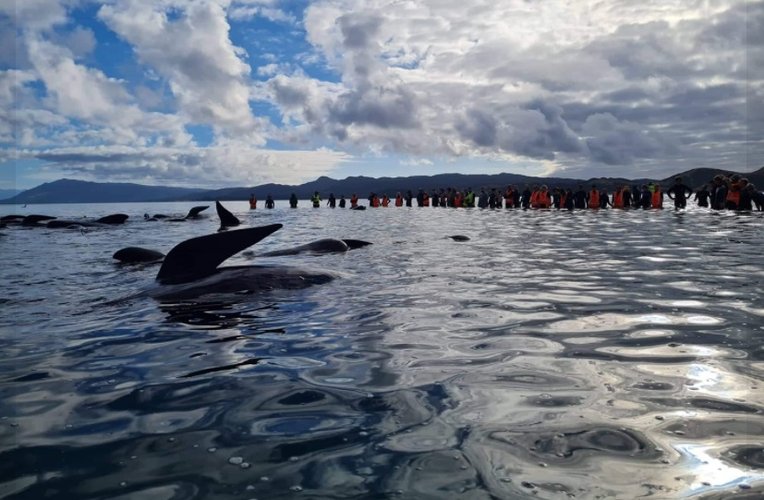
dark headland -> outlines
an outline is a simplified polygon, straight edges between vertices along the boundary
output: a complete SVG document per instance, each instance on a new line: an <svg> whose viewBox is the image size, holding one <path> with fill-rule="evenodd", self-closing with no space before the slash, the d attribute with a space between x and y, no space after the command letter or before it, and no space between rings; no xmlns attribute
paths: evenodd
<svg viewBox="0 0 764 500"><path fill-rule="evenodd" d="M393 196L398 192L447 188L464 189L468 187L475 189L495 187L504 188L509 185L515 185L521 188L526 185L545 184L551 187L575 188L579 184L589 187L592 183L611 191L621 185L634 186L656 181L667 187L674 177L681 176L685 184L695 189L710 181L716 175L738 173L760 188L764 185L764 166L756 171L747 173L705 168L699 168L671 175L663 179L631 179L602 177L587 179L548 177L535 177L505 173L491 175L471 174L442 174L431 176L389 177L376 178L357 176L340 180L324 177L299 185L267 184L250 187L233 187L214 190L141 185L128 183L100 183L63 179L41 185L0 201L4 204L81 203L189 201L219 200L224 201L247 200L253 193L262 200L269 194L276 199L288 199L293 192L301 199L308 198L316 191L323 194L349 195L355 193L362 197L372 192Z"/></svg>

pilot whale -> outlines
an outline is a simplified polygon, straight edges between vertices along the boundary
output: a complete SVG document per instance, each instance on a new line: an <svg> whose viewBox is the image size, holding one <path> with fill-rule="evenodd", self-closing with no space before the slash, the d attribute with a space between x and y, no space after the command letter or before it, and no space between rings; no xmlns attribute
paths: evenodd
<svg viewBox="0 0 764 500"><path fill-rule="evenodd" d="M340 276L338 273L285 266L239 266L219 267L224 261L258 242L282 228L282 224L270 225L215 233L186 240L177 245L166 255L156 276L155 285L140 295L144 294L159 299L189 299L209 294L220 293L254 292L278 289L301 289L317 284L327 283ZM143 249L129 247L114 254L115 259L127 254L135 256L161 258L161 253L151 254L142 253Z"/></svg>

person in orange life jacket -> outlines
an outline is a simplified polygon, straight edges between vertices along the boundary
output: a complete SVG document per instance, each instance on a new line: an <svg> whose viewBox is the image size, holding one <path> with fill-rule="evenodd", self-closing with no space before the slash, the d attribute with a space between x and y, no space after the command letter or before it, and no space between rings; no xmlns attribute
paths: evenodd
<svg viewBox="0 0 764 500"><path fill-rule="evenodd" d="M395 206L398 207L402 207L403 205L403 198L400 192L398 192L395 199Z"/></svg>
<svg viewBox="0 0 764 500"><path fill-rule="evenodd" d="M250 198L249 199L249 203L250 209L256 209L257 204L257 200L254 194L251 194Z"/></svg>
<svg viewBox="0 0 764 500"><path fill-rule="evenodd" d="M351 208L356 208L358 205L358 198L357 194L353 193L350 200Z"/></svg>
<svg viewBox="0 0 764 500"><path fill-rule="evenodd" d="M327 207L328 206L331 208L335 208L336 206L336 199L333 193L330 193L327 203Z"/></svg>
<svg viewBox="0 0 764 500"><path fill-rule="evenodd" d="M346 200L343 193L339 201L339 208L345 208L346 206Z"/></svg>
<svg viewBox="0 0 764 500"><path fill-rule="evenodd" d="M592 189L588 194L587 199L588 209L600 209L600 199L599 192L596 185L592 185Z"/></svg>
<svg viewBox="0 0 764 500"><path fill-rule="evenodd" d="M675 209L682 209L686 207L687 196L691 196L693 192L690 188L683 184L681 177L676 177L674 184L666 193L670 199L674 201Z"/></svg>
<svg viewBox="0 0 764 500"><path fill-rule="evenodd" d="M371 205L373 208L377 208L380 207L380 200L378 196L374 193L372 193L371 200Z"/></svg>
<svg viewBox="0 0 764 500"><path fill-rule="evenodd" d="M550 208L551 204L551 200L549 194L547 185L542 185L541 188L534 192L532 196L535 195L535 203L532 203L533 208L542 209Z"/></svg>
<svg viewBox="0 0 764 500"><path fill-rule="evenodd" d="M454 202L453 204L454 208L461 208L463 205L463 196L461 192L459 191L455 191L454 198Z"/></svg>
<svg viewBox="0 0 764 500"><path fill-rule="evenodd" d="M423 193L423 197L422 204L423 202L423 207L429 207L430 203L430 198L428 193L426 192Z"/></svg>
<svg viewBox="0 0 764 500"><path fill-rule="evenodd" d="M612 207L617 209L621 209L625 208L624 197L624 187L619 185L613 195Z"/></svg>
<svg viewBox="0 0 764 500"><path fill-rule="evenodd" d="M514 200L512 187L508 186L504 193L504 202L505 208L513 208L514 204Z"/></svg>
<svg viewBox="0 0 764 500"><path fill-rule="evenodd" d="M729 210L737 210L740 202L740 193L742 186L742 184L738 175L733 175L727 182L727 192L725 202L725 208Z"/></svg>
<svg viewBox="0 0 764 500"><path fill-rule="evenodd" d="M382 207L388 207L390 202L390 200L388 196L387 195L383 195L381 203L382 205Z"/></svg>
<svg viewBox="0 0 764 500"><path fill-rule="evenodd" d="M654 187L651 198L651 208L656 209L663 209L663 193L659 184L655 184Z"/></svg>
<svg viewBox="0 0 764 500"><path fill-rule="evenodd" d="M531 192L530 201L530 207L533 208L537 208L537 201L540 190L538 187L534 185Z"/></svg>

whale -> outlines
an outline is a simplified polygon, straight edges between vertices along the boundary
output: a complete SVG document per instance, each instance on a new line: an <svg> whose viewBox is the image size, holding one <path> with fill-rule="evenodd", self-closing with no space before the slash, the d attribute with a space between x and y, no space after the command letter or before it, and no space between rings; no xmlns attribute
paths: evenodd
<svg viewBox="0 0 764 500"><path fill-rule="evenodd" d="M147 263L160 261L164 258L164 254L158 251L154 250L137 247L127 247L117 251L113 256L113 258L125 264Z"/></svg>
<svg viewBox="0 0 764 500"><path fill-rule="evenodd" d="M259 257L264 257L287 256L302 254L313 254L318 255L332 253L342 253L354 249L363 247L372 244L363 240L321 239L302 245L287 249L272 251L260 254Z"/></svg>
<svg viewBox="0 0 764 500"><path fill-rule="evenodd" d="M147 215L149 214L144 214L144 220L149 221L165 220L169 222L184 222L188 220L197 219L203 218L200 213L210 207L206 205L204 206L196 206L191 208L185 217L173 217L163 214L155 214L152 216Z"/></svg>
<svg viewBox="0 0 764 500"><path fill-rule="evenodd" d="M269 291L283 289L301 289L315 285L327 283L341 276L341 273L300 267L265 265L231 266L220 266L228 258L246 249L282 228L282 224L271 225L218 232L185 240L174 247L164 257L153 286L133 297L146 295L159 300L183 300L196 298L203 295ZM127 247L116 252L113 257L121 263L148 263L160 261L162 252L134 247ZM350 246L343 242L346 248Z"/></svg>

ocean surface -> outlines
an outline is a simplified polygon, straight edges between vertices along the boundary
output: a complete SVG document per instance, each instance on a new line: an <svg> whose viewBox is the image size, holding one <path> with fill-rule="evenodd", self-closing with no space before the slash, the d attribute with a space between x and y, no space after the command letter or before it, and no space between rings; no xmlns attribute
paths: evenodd
<svg viewBox="0 0 764 500"><path fill-rule="evenodd" d="M158 266L117 266L111 255L118 249L132 245L166 251L185 239L214 232L219 224L212 205L202 220L179 223L143 221L144 212L183 216L196 203L0 206L0 213L42 213L66 218L123 212L131 215L126 225L86 230L9 227L0 230L0 497L11 499L257 499L326 498L484 499L649 498L755 499L764 493L764 215L690 210L573 212L422 208L393 208L358 211L301 206L291 211L282 200L275 210L248 210L246 202L225 203L248 227L282 222L284 228L227 263L289 265L340 273L335 281L302 289L203 296L194 300L165 302L140 294L153 285ZM306 243L321 238L356 238L374 245L337 255L258 258L253 254ZM460 243L447 237L459 234L471 239Z"/></svg>

